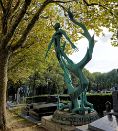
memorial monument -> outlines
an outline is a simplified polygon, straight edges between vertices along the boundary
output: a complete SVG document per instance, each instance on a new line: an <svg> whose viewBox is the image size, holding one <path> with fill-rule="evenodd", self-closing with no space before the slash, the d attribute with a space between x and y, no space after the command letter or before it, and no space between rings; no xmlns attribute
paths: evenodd
<svg viewBox="0 0 118 131"><path fill-rule="evenodd" d="M111 110L111 103L107 101L105 104L106 105L106 109L105 116L89 124L88 127L89 130L102 131L118 131L118 90L114 90L112 93L113 103L113 110Z"/></svg>
<svg viewBox="0 0 118 131"><path fill-rule="evenodd" d="M94 36L95 35L91 36L86 27L83 23L77 21L74 17L70 10L68 10L68 15L71 21L76 25L82 28L83 32L82 35L87 38L89 45L89 46L85 55L83 59L79 62L75 64L66 54L65 51L66 46L66 42L63 43L63 46L61 46L61 39L63 35L69 43L70 43L72 48L77 51L78 51L77 47L72 43L70 38L68 36L65 31L60 28L60 23L56 23L54 27L55 31L56 31L53 35L51 40L48 46L48 50L47 50L45 58L46 58L50 49L53 43L54 45L54 47L57 59L58 59L61 68L62 68L64 75L64 80L68 90L68 93L71 99L71 102L66 105L58 101L57 109L54 113L52 117L52 120L61 124L72 125L78 126L87 124L97 119L98 119L98 117L97 113L93 108L93 104L89 103L87 100L86 92L87 92L89 82L88 80L82 71L86 64L92 59L92 55L94 46ZM71 76L71 72L75 75L76 75L79 80L80 80L80 84L78 87L74 87L72 81Z"/></svg>

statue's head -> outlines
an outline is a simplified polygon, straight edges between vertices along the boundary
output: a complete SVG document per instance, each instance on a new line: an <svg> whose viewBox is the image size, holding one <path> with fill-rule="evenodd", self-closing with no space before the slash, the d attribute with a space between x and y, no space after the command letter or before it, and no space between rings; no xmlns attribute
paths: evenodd
<svg viewBox="0 0 118 131"><path fill-rule="evenodd" d="M56 30L60 28L60 23L56 23L54 26L55 31Z"/></svg>

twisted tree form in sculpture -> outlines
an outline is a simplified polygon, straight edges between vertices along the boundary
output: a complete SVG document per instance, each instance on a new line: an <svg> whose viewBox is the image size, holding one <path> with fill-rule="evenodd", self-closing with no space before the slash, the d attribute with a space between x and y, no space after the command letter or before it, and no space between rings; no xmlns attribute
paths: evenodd
<svg viewBox="0 0 118 131"><path fill-rule="evenodd" d="M75 19L74 19L73 15L70 10L68 10L68 14L71 21L75 24L79 26L83 29L84 32L81 34L86 37L89 43L89 46L86 53L84 57L81 61L76 64L71 60L69 59L70 58L66 59L66 65L67 69L73 73L79 78L80 82L80 86L76 88L72 89L74 90L70 92L69 93L72 99L73 104L72 111L73 112L80 112L85 113L85 111L89 111L89 112L93 111L93 104L92 104L87 101L86 92L87 91L89 82L85 76L82 71L86 64L92 59L92 55L94 46L94 36L91 37L91 36L87 29L83 23L79 22ZM72 84L71 78L70 80L69 77L65 77L67 78L66 83L68 88L70 88L70 84L71 86ZM80 96L80 101L78 100L78 96Z"/></svg>
<svg viewBox="0 0 118 131"><path fill-rule="evenodd" d="M68 106L71 111L75 113L85 114L85 111L91 112L94 111L93 106L93 104L89 103L87 100L86 93L88 86L89 82L85 76L82 71L86 64L92 59L92 55L94 46L94 36L92 36L92 38L87 29L83 23L79 22L75 19L74 19L73 15L70 10L68 10L68 14L71 21L75 24L79 26L83 29L84 32L81 34L86 37L89 43L89 46L86 53L84 57L81 61L76 64L71 60L68 57L65 53L64 51L66 43L64 43L63 47L59 46L61 45L61 38L63 34L67 40L68 40L71 45L73 49L77 50L76 46L74 45L66 34L64 30L60 29L60 24L58 23L56 23L54 27L56 31L53 36L48 46L48 50L47 50L45 58L47 57L47 54L50 49L52 45L53 42L54 44L55 50L57 58L60 64L60 65L64 72L64 80L68 89L68 94L70 95L71 99L71 105L69 104ZM75 88L74 87L72 83L70 72L71 72L77 76L78 79L79 77L80 82L80 86ZM59 103L58 105L58 109L61 110L67 107L67 104L66 106L63 104ZM78 100L78 98L80 95L80 100Z"/></svg>

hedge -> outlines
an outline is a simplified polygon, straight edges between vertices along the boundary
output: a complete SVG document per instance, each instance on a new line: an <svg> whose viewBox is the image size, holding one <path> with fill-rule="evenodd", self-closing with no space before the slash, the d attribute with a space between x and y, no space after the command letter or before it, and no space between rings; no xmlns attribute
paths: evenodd
<svg viewBox="0 0 118 131"><path fill-rule="evenodd" d="M108 100L111 104L113 108L112 96L110 92L110 95L109 93L107 94L88 94L87 96L87 100L94 105L94 109L97 111L100 116L104 115L103 114L104 109L105 111L105 104ZM36 103L47 102L45 103L57 102L57 95L39 95L41 96L27 97L26 99L26 103L33 103L31 102ZM70 97L67 95L60 95L60 100L63 101L70 101Z"/></svg>

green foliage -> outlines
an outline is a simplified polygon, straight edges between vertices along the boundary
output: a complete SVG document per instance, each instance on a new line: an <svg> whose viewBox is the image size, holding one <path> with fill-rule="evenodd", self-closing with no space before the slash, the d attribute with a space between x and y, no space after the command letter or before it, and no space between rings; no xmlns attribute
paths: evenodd
<svg viewBox="0 0 118 131"><path fill-rule="evenodd" d="M5 98L7 74L7 68L8 62L7 58L10 56L9 66L8 73L8 77L16 81L20 79L21 81L26 79L30 76L34 74L35 72L39 72L41 78L48 67L52 66L53 64L53 68L58 69L57 65L57 61L53 54L53 48L52 51L52 56L49 57L48 62L45 62L43 55L44 55L49 41L53 33L53 27L54 23L59 22L61 23L63 30L64 28L71 37L73 42L79 40L77 39L81 37L77 34L82 30L78 30L69 20L67 16L67 8L71 8L75 15L77 19L82 20L85 25L90 29L94 29L98 36L102 30L102 26L107 28L114 33L113 38L116 42L117 36L115 32L117 27L118 27L117 23L118 13L117 6L117 2L114 0L100 1L92 0L86 1L88 0L68 0L70 1L64 0L7 0L0 0L0 51L3 57L2 56L0 60L1 62L0 66L5 68L1 71L0 88L1 93L0 100L3 101L0 105L3 110L0 114L0 128L5 129L6 127L6 123L5 114L6 112L4 107L6 99ZM56 74L56 70L54 71L50 77L53 78L56 83L60 83L57 81L62 78ZM69 46L66 51L71 54L70 47ZM116 46L117 44L112 43ZM45 77L41 79L43 80ZM61 86L61 82L59 86Z"/></svg>
<svg viewBox="0 0 118 131"><path fill-rule="evenodd" d="M19 79L25 81L29 76L33 76L37 71L40 75L40 79L38 82L38 84L46 85L46 77L49 76L52 82L57 84L56 85L60 87L64 84L62 77L63 73L61 71L61 76L60 73L56 74L57 70L61 70L58 66L58 63L56 59L55 54L52 49L46 62L44 59L44 57L47 46L54 32L53 26L56 22L60 22L63 29L65 29L70 36L73 42L77 40L82 37L78 33L82 31L80 29L79 31L77 27L70 22L67 16L66 9L70 7L72 11L73 11L76 18L80 20L86 25L88 29L92 29L95 31L96 35L100 34L102 30L102 27L107 27L110 31L114 32L113 37L113 41L116 41L117 13L117 5L116 1L110 1L112 0L104 1L99 1L93 0L89 1L81 0L78 2L73 2L58 4L50 4L45 8L40 17L39 21L37 21L34 27L30 32L22 49L16 51L10 58L9 64L8 75L9 79L13 79L16 83ZM45 1L43 0L34 0L29 7L24 17L21 21L18 27L9 43L14 46L22 34L25 28L39 8L41 7L41 4ZM90 82L90 87L93 88L98 85L94 82L96 77L96 79L99 79L98 78L95 74L91 75L88 71L85 70L86 75ZM22 6L23 1L20 1L19 6L15 11L11 23L9 20L8 25L10 28L10 24L14 22L14 20L17 16L20 8L20 6ZM71 53L70 47L67 47L67 53ZM46 70L51 67L52 67L52 69L50 73ZM112 44L117 45L115 42ZM76 84L76 79L75 81L75 86Z"/></svg>
<svg viewBox="0 0 118 131"><path fill-rule="evenodd" d="M100 32L101 32L103 27L105 27L109 29L109 31L113 32L113 36L112 40L114 40L111 42L115 42L114 44L115 46L115 43L118 43L117 32L116 34L118 26L117 20L118 22L118 14L117 5L118 3L116 1L106 0L108 1L88 0L90 1L84 0L80 0L79 3L80 4L71 4L73 12L75 13L76 18L82 21L88 28L88 29L92 29L96 32L94 33L99 36ZM117 41L116 39L117 37Z"/></svg>
<svg viewBox="0 0 118 131"><path fill-rule="evenodd" d="M118 77L117 70L115 69L107 73L96 73L95 80L95 84L98 89L98 90L107 89L109 90L110 89L114 86L116 85L114 84L118 84Z"/></svg>
<svg viewBox="0 0 118 131"><path fill-rule="evenodd" d="M113 86L118 85L118 77L117 70L115 69L107 73L99 73L101 72L90 73L88 70L84 69L83 71L85 75L89 81L88 91L94 90L95 91L110 90ZM78 82L78 78L77 80L76 76L72 75L73 83L75 86L79 86L77 84ZM100 93L95 93L95 95L102 95L102 93L98 94ZM94 94L89 94L92 95ZM107 94L109 94L108 92ZM103 94L104 96L104 93Z"/></svg>

